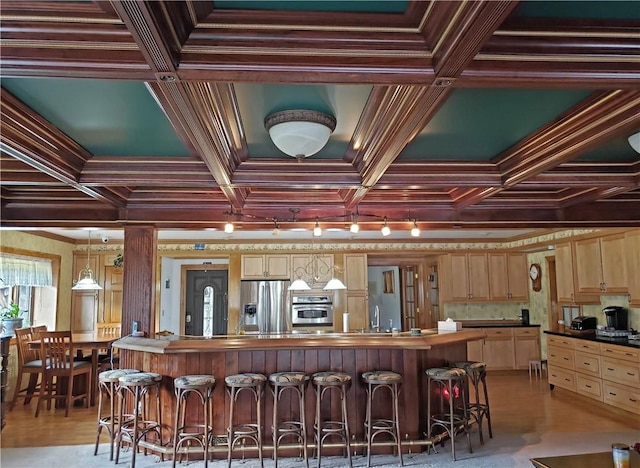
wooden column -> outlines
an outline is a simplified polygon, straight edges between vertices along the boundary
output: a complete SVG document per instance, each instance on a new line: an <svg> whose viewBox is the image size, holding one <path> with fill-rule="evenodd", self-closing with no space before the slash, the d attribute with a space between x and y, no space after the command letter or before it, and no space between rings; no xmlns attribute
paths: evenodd
<svg viewBox="0 0 640 468"><path fill-rule="evenodd" d="M131 334L133 320L141 322L139 330L145 332L146 336L152 337L155 331L155 279L157 252L157 234L154 226L125 226L124 231L123 297L122 310L122 328L121 332L123 336Z"/></svg>

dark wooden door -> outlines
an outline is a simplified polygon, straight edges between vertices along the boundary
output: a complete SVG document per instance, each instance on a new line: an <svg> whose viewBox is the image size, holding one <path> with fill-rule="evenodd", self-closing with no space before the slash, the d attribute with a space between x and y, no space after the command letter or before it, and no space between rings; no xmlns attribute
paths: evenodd
<svg viewBox="0 0 640 468"><path fill-rule="evenodd" d="M188 270L187 275L185 322L185 334L198 336L221 335L227 333L227 314L228 270Z"/></svg>

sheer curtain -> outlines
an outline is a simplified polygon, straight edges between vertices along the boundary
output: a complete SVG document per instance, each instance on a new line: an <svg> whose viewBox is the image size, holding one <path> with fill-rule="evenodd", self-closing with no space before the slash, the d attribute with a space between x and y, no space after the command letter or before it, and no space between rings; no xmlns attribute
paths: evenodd
<svg viewBox="0 0 640 468"><path fill-rule="evenodd" d="M21 257L16 257L4 255L0 255L0 285L5 286L31 286L36 287L53 285L52 276L52 266L50 260L42 259L33 259Z"/></svg>

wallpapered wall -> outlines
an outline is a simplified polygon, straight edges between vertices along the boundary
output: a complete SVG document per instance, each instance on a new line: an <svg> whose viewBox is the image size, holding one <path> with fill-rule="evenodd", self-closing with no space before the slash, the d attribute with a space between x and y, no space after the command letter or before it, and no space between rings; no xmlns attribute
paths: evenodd
<svg viewBox="0 0 640 468"><path fill-rule="evenodd" d="M75 244L55 240L22 232L4 230L0 232L0 244L4 248L10 248L37 253L42 253L61 256L61 260L58 290L58 298L56 324L56 328L60 330L70 329L71 325L71 297L72 279L70 273L73 269L73 252L75 248Z"/></svg>

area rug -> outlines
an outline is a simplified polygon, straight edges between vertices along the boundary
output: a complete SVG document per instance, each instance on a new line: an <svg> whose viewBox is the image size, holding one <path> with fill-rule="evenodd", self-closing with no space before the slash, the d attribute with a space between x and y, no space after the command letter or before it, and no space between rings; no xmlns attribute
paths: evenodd
<svg viewBox="0 0 640 468"><path fill-rule="evenodd" d="M636 431L594 433L590 432L548 433L541 435L536 433L495 435L493 439L485 440L485 445L479 445L476 432L472 438L473 453L469 453L464 438L459 438L456 447L457 461L452 465L451 448L448 441L444 447L437 446L438 453L410 453L404 455L404 465L408 467L445 467L454 466L458 468L506 468L533 467L530 458L610 451L612 442L632 444L640 440L640 434ZM22 448L3 448L0 452L0 465L4 468L105 468L115 466L109 459L109 448L107 444L100 444L97 456L93 456L93 446L88 445ZM139 454L136 458L136 468L168 468L172 466L172 461L160 462L157 456ZM398 466L398 458L391 455L377 455L372 458L372 467L391 467ZM342 468L348 465L345 457L322 457L322 468ZM298 468L305 465L299 458L279 458L278 468ZM260 466L259 461L252 459L243 460L234 459L231 467L256 468ZM119 466L129 466L131 459L131 451L122 451ZM358 455L353 458L353 467L366 467L366 456ZM177 465L192 468L199 468L205 466L201 460ZM217 460L208 464L212 468L227 468L226 460ZM265 457L264 466L270 468L274 466L273 460ZM310 460L310 466L315 466L316 460Z"/></svg>

